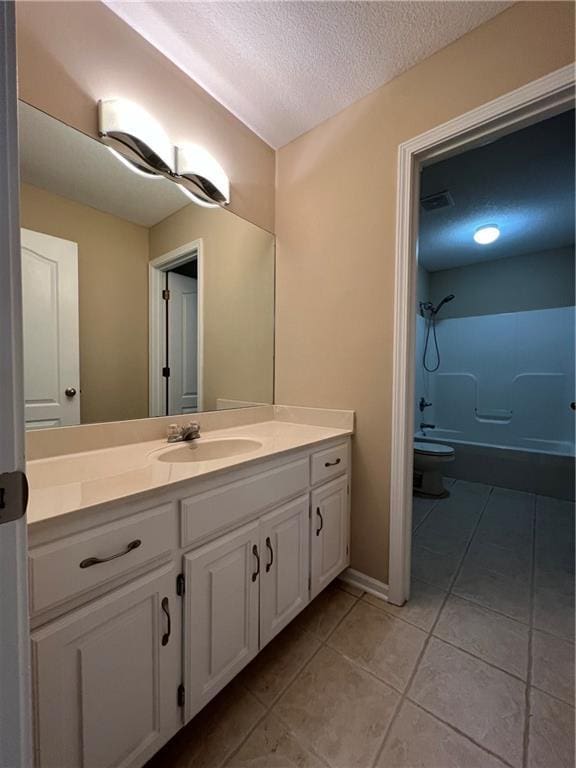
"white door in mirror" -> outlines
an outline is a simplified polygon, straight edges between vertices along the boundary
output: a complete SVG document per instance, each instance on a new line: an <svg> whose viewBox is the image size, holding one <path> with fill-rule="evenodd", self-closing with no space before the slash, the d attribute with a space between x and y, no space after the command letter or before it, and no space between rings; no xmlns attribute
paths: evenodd
<svg viewBox="0 0 576 768"><path fill-rule="evenodd" d="M22 228L21 236L23 299L24 369L25 393L25 416L27 429L76 425L80 423L79 329L78 310L78 247L76 243Z"/></svg>
<svg viewBox="0 0 576 768"><path fill-rule="evenodd" d="M197 332L198 324L197 313L198 303L197 280L171 271L168 276L168 285L170 293L170 299L168 303L169 321L169 340L168 344L170 375L169 382L169 396L168 413L172 415L196 412L198 408L198 351Z"/></svg>

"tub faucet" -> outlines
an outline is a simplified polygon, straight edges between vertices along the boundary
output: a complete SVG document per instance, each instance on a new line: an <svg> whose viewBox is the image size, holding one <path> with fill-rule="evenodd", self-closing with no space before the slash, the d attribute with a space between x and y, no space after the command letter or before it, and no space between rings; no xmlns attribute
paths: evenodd
<svg viewBox="0 0 576 768"><path fill-rule="evenodd" d="M189 424L181 427L175 424L169 425L168 430L167 439L168 443L186 441L191 441L200 438L200 425L196 422L190 422Z"/></svg>
<svg viewBox="0 0 576 768"><path fill-rule="evenodd" d="M422 422L420 424L420 430L429 429L434 429L435 427L435 425Z"/></svg>

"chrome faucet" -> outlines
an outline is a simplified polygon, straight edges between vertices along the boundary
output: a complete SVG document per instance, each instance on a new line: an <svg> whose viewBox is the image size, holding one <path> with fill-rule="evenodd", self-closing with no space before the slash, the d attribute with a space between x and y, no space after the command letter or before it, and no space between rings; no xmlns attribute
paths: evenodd
<svg viewBox="0 0 576 768"><path fill-rule="evenodd" d="M419 409L421 413L424 412L425 408L432 406L432 403L427 401L424 397L421 397L419 401Z"/></svg>
<svg viewBox="0 0 576 768"><path fill-rule="evenodd" d="M432 424L421 422L420 425L420 430L429 429L434 429L436 425Z"/></svg>
<svg viewBox="0 0 576 768"><path fill-rule="evenodd" d="M200 425L196 422L191 422L187 425L181 426L174 424L169 425L168 429L167 440L169 443L185 441L191 441L200 438Z"/></svg>

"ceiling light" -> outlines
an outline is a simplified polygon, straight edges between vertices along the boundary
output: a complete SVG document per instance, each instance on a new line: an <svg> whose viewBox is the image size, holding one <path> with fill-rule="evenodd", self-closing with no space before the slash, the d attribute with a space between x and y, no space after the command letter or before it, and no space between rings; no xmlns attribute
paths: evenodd
<svg viewBox="0 0 576 768"><path fill-rule="evenodd" d="M104 143L115 148L119 153L141 165L143 163L147 166L162 173L174 173L174 148L170 139L160 124L142 108L132 102L122 99L99 101L99 134Z"/></svg>
<svg viewBox="0 0 576 768"><path fill-rule="evenodd" d="M476 243L483 245L487 245L496 241L500 235L500 231L498 227L493 225L479 227L474 233L473 237Z"/></svg>
<svg viewBox="0 0 576 768"><path fill-rule="evenodd" d="M112 147L106 145L106 147L114 156L118 160L125 166L131 170L134 173L141 177L148 179L161 179L165 177L151 170L149 170L144 167L139 165L125 157Z"/></svg>
<svg viewBox="0 0 576 768"><path fill-rule="evenodd" d="M216 203L208 202L192 192L181 184L177 183L177 186L184 195L185 195L196 204L202 207L209 208L219 208L220 206Z"/></svg>
<svg viewBox="0 0 576 768"><path fill-rule="evenodd" d="M230 203L230 184L229 179L224 170L210 153L200 146L193 144L176 147L176 173L188 181L193 183L198 191L193 194L207 203L213 203L224 205Z"/></svg>

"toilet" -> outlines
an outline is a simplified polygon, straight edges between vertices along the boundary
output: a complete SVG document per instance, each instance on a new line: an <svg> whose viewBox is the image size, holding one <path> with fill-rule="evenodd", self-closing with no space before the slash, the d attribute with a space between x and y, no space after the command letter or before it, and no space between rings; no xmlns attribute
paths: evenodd
<svg viewBox="0 0 576 768"><path fill-rule="evenodd" d="M450 495L443 484L442 476L445 466L455 459L455 451L453 447L444 444L420 441L414 441L414 457L413 490L415 495L431 498L444 498Z"/></svg>

